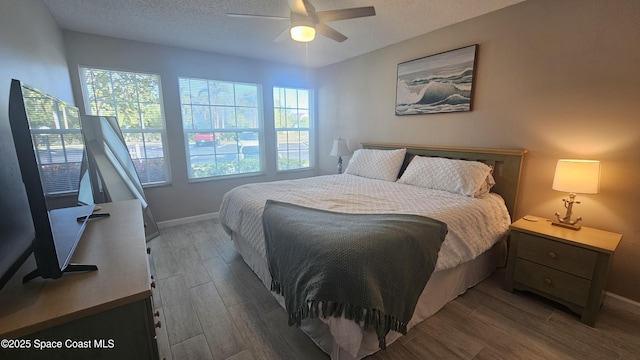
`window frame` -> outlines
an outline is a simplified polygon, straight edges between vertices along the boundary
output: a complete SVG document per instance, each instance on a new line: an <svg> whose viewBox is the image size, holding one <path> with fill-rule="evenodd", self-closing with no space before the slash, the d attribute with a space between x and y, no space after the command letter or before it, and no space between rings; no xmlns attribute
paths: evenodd
<svg viewBox="0 0 640 360"><path fill-rule="evenodd" d="M276 172L281 173L310 170L315 169L315 148L316 144L315 137L315 120L314 91L312 88L300 87L278 86L273 86L273 121L275 145L276 157ZM289 132L302 131L308 132L308 152L309 164L305 167L299 167L280 169L280 156L278 132L283 131ZM277 116L276 114L278 110L284 111L289 110L294 110L299 113L304 109L308 114L308 127L304 128L299 127L277 127ZM299 95L299 91L306 91L308 95L307 102L308 108L298 106L292 107L286 104L286 90L295 90L297 94L296 104L300 104ZM281 88L285 93L285 104L276 106L276 91ZM298 141L298 148L300 151L300 141Z"/></svg>
<svg viewBox="0 0 640 360"><path fill-rule="evenodd" d="M142 142L141 152L144 156L137 156L138 146L133 147L127 144L131 158L134 162L142 160L145 165L146 173L142 174L138 173L143 187L155 187L168 185L172 183L172 179L171 164L169 156L169 150L165 110L162 87L162 79L159 73L139 71L135 71L83 65L79 65L79 80L81 85L82 95L82 100L85 107L85 111L88 115L103 116L115 116L118 120L119 127L126 141L129 136L135 135L139 136ZM157 103L145 101L140 101L140 94L136 89L136 101L131 101L137 105L139 119L139 128L129 128L122 126L122 122L118 115L118 111L117 100L113 92L113 73L140 75L156 77L157 83ZM109 104L113 104L115 113L109 113L93 112L93 105L97 102L89 97L88 84L85 75L85 70L108 72L110 77L111 101ZM159 110L160 120L162 127L146 127L142 116L141 105L154 104L159 105ZM151 177L150 172L151 171L150 160L162 159L163 163L164 180L156 181L143 181ZM162 156L158 157L148 157L149 135L154 136L159 135L161 147ZM141 171L136 167L137 172ZM136 153L131 153L135 149Z"/></svg>
<svg viewBox="0 0 640 360"><path fill-rule="evenodd" d="M265 175L266 167L264 123L263 84L237 81L178 76L178 82L179 104L187 167L188 182L203 182L224 179ZM193 168L194 158L200 158L213 157L214 172L224 171L223 166L230 164L240 169L247 164L244 160L254 158L257 153L258 163L258 169L254 171L249 171L212 174L196 176L197 169ZM216 83L225 84L233 86L233 104L212 103L211 86ZM212 152L200 154L193 154L191 150L198 147L198 143L192 143L192 137L199 133L206 134L213 134ZM236 86L246 86L255 87L255 106L240 105L236 95ZM250 153L248 158L241 144L240 137L243 132L254 132L258 134L258 151ZM228 119L224 116L220 122L221 127L214 127L213 112L215 108L225 109L224 115L230 115L225 111L232 110L236 127L225 128L225 124ZM193 101L192 82L206 82L207 90L207 103ZM207 108L209 116L210 127L196 127L193 108ZM254 112L256 127L238 127L238 114L244 111ZM182 94L182 90L184 80L189 82L189 94ZM232 151L218 151L219 146L226 147L234 145ZM185 107L189 108L190 118L185 122ZM235 160L229 161L217 160L229 156L235 156ZM221 142L225 139L225 144L216 145L217 140L221 137ZM189 97L192 102L184 102L185 95Z"/></svg>

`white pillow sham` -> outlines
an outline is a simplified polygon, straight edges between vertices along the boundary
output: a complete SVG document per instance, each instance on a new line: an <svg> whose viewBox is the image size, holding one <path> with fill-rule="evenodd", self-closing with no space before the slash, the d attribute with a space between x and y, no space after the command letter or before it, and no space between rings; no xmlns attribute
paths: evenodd
<svg viewBox="0 0 640 360"><path fill-rule="evenodd" d="M399 172L404 161L406 149L385 150L375 149L358 149L353 154L345 171L345 173L373 179L378 179L393 182L397 181Z"/></svg>
<svg viewBox="0 0 640 360"><path fill-rule="evenodd" d="M447 191L465 196L478 197L488 192L495 182L491 174L491 167L481 162L460 160L432 157L415 156L409 164L402 176L397 182L432 189Z"/></svg>

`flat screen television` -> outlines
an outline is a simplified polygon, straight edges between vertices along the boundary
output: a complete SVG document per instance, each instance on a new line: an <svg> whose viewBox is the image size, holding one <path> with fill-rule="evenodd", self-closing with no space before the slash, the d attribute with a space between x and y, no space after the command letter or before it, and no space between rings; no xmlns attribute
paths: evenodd
<svg viewBox="0 0 640 360"><path fill-rule="evenodd" d="M32 249L32 243L35 237L35 232L25 188L23 184L8 118L5 113L5 116L0 115L0 289L4 286L31 253Z"/></svg>
<svg viewBox="0 0 640 360"><path fill-rule="evenodd" d="M64 272L96 270L97 266L91 265L70 264L71 258L94 208L93 204L53 210L48 209L34 144L29 125L29 117L38 112L38 116L61 116L59 109L64 108L71 109L77 113L77 108L14 79L11 83L9 102L9 126L2 124L2 134L1 157L2 174L0 181L2 188L1 216L2 220L0 252L0 288L4 285L33 251L37 269L23 278L25 282L36 277L51 278L60 278Z"/></svg>

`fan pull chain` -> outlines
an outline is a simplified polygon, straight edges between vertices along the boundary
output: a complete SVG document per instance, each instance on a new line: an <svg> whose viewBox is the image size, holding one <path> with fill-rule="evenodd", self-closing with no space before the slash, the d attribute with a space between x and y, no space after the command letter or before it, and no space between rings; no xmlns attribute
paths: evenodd
<svg viewBox="0 0 640 360"><path fill-rule="evenodd" d="M309 79L309 42L305 43L305 57L306 71L306 76L308 81Z"/></svg>

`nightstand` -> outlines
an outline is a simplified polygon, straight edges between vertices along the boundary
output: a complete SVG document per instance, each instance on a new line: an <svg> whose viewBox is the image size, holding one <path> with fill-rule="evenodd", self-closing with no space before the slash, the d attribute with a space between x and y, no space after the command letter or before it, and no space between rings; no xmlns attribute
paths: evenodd
<svg viewBox="0 0 640 360"><path fill-rule="evenodd" d="M579 231L552 225L550 220L528 215L526 219L536 219L538 221L518 220L511 225L510 244L505 282L505 289L512 292L513 289L529 291L564 305L581 316L581 322L594 327L603 298L606 281L615 250L622 238L621 234L604 231L583 226Z"/></svg>

